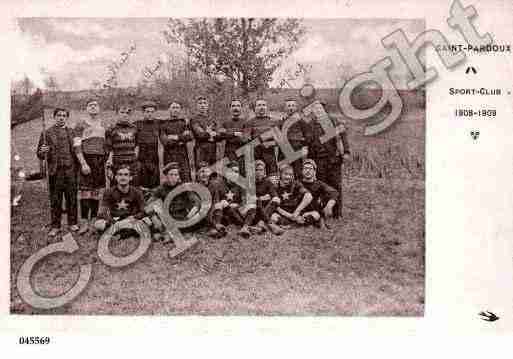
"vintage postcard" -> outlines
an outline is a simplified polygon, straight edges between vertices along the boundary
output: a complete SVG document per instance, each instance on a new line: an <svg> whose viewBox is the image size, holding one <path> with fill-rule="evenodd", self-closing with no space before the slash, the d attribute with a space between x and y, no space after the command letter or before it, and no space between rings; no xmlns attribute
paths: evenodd
<svg viewBox="0 0 513 359"><path fill-rule="evenodd" d="M226 330L227 318L249 323L261 318L260 330L288 330L297 319L332 326L343 332L352 332L350 317L365 321L356 325L361 333L380 320L377 331L456 330L491 332L513 330L513 246L511 242L513 206L511 133L513 109L512 4L506 2L436 1L428 3L367 1L326 2L327 12L301 1L294 10L278 1L253 11L228 1L178 10L160 4L147 13L115 13L94 7L82 13L71 8L50 14L45 7L13 11L5 25L14 59L6 65L9 101L5 141L6 175L3 205L6 237L2 253L6 280L3 289L5 326L21 330L26 322L40 334L19 335L19 344L50 344L52 331L90 333L98 316L124 331L127 317L139 325L157 318L178 331L215 319Z"/></svg>

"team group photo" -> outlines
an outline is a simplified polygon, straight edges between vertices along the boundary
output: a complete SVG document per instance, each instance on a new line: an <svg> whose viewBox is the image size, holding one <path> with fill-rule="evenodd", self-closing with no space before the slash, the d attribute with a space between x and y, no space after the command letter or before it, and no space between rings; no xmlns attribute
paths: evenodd
<svg viewBox="0 0 513 359"><path fill-rule="evenodd" d="M424 20L372 19L259 19L249 18L139 19L19 18L15 24L20 47L30 50L31 61L22 62L11 87L11 314L272 315L350 315L423 316L424 305L425 90L406 87L411 76L406 65L397 66L389 72L394 88L376 78L347 90L371 64L392 51L376 47L378 38L399 27L413 34L425 28ZM394 101L381 105L383 99L402 98L401 114L387 129L382 126L394 112ZM353 118L348 114L379 107L367 120ZM46 56L59 48L60 58Z"/></svg>

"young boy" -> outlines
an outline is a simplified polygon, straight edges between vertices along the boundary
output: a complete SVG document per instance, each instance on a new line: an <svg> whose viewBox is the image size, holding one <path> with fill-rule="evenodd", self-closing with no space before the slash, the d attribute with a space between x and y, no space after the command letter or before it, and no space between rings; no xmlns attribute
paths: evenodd
<svg viewBox="0 0 513 359"><path fill-rule="evenodd" d="M132 179L130 167L127 165L122 165L115 170L116 186L110 188L105 191L103 195L97 219L94 226L98 231L103 232L109 226L119 221L126 219L132 219L141 220L145 216L144 209L144 202L143 193L137 188L130 185Z"/></svg>
<svg viewBox="0 0 513 359"><path fill-rule="evenodd" d="M311 223L319 218L311 220L307 220L311 217L305 218L303 216L303 212L312 201L312 195L300 182L295 180L293 168L289 165L283 165L280 169L280 179L277 191L280 198L280 203L276 210L276 212L272 214L271 219L274 223L285 222L282 224L286 224L293 222L298 224Z"/></svg>
<svg viewBox="0 0 513 359"><path fill-rule="evenodd" d="M59 232L61 227L62 205L63 196L65 197L66 203L67 221L71 231L78 231L77 220L77 176L78 164L73 149L73 130L65 124L69 117L69 110L62 108L56 108L53 113L55 124L41 134L37 149L37 157L42 160L46 158L47 162L49 179L49 192L51 208L51 229L49 233L49 237L55 237Z"/></svg>
<svg viewBox="0 0 513 359"><path fill-rule="evenodd" d="M271 216L276 210L280 203L280 199L276 190L276 188L268 178L266 178L266 164L261 160L255 160L255 178L256 202L257 206L256 211L256 215L257 225L261 231L266 231L268 228L273 234L280 235L284 233L283 229L271 221Z"/></svg>
<svg viewBox="0 0 513 359"><path fill-rule="evenodd" d="M320 214L319 224L321 228L326 228L325 220L333 218L338 206L338 191L332 187L321 181L316 178L317 167L315 161L311 159L305 159L303 166L303 180L302 182L304 186L312 195L313 199L305 214L305 217L308 212L316 212Z"/></svg>
<svg viewBox="0 0 513 359"><path fill-rule="evenodd" d="M132 108L127 105L121 105L118 110L118 119L115 125L106 130L106 150L108 154L107 167L116 168L125 164L130 166L133 179L132 184L134 186L138 186L138 171L137 154L138 150L137 145L137 127L131 121ZM115 185L114 181L112 181L111 185Z"/></svg>
<svg viewBox="0 0 513 359"><path fill-rule="evenodd" d="M152 203L151 208L153 209L151 214L159 214L164 210L163 207L164 202L169 193L182 184L179 163L175 162L170 162L163 168L163 173L166 177L165 182L155 189L149 202ZM193 217L199 210L200 205L196 197L190 192L182 192L173 198L168 209L168 212L173 219L182 221ZM151 217L156 230L163 231L164 229L160 222L159 218ZM164 244L172 240L167 232L164 231Z"/></svg>
<svg viewBox="0 0 513 359"><path fill-rule="evenodd" d="M89 99L86 103L87 119L78 123L75 128L74 140L74 148L81 167L79 182L79 194L82 224L78 234L85 234L89 229L89 215L93 223L97 215L101 191L105 186L105 164L106 160L105 149L105 129L102 124L99 115L100 109L98 101L94 99Z"/></svg>

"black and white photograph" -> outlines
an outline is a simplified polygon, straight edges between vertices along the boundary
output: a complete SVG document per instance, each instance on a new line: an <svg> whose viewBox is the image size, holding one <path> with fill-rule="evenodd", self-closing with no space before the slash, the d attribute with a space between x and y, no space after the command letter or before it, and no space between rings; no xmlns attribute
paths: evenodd
<svg viewBox="0 0 513 359"><path fill-rule="evenodd" d="M425 167L426 86L410 86L414 79L405 59L381 41L399 28L410 40L427 29L424 18L403 18L399 18L196 17L100 18L20 17L15 20L15 38L20 61L10 83L10 313L26 315L364 316L423 317L425 309Z"/></svg>

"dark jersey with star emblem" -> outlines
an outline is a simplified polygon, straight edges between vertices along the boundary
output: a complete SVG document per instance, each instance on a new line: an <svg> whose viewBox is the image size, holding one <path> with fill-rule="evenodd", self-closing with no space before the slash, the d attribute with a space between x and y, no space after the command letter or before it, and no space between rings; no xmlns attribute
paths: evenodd
<svg viewBox="0 0 513 359"><path fill-rule="evenodd" d="M311 182L303 181L302 183L305 188L311 193L313 198L311 204L309 205L309 209L317 210L326 205L329 200L333 200L337 201L338 197L338 191L324 182L317 179Z"/></svg>
<svg viewBox="0 0 513 359"><path fill-rule="evenodd" d="M118 122L117 124L106 130L106 148L108 152L113 152L113 163L115 167L122 164L130 164L136 161L135 149L137 145L137 127L133 124L126 122Z"/></svg>
<svg viewBox="0 0 513 359"><path fill-rule="evenodd" d="M235 183L229 181L224 178L221 188L220 188L222 199L226 200L230 204L236 204L241 205L243 199L244 193L242 188Z"/></svg>
<svg viewBox="0 0 513 359"><path fill-rule="evenodd" d="M309 191L298 181L294 180L288 185L279 184L277 190L279 196L281 201L279 206L284 210L288 212L293 212L301 202L304 196Z"/></svg>
<svg viewBox="0 0 513 359"><path fill-rule="evenodd" d="M117 186L107 189L104 193L101 203L98 217L110 221L114 220L116 221L132 216L136 219L142 219L144 216L144 200L143 193L138 189L130 185L127 193L121 192Z"/></svg>

